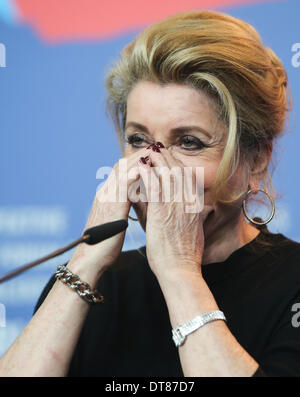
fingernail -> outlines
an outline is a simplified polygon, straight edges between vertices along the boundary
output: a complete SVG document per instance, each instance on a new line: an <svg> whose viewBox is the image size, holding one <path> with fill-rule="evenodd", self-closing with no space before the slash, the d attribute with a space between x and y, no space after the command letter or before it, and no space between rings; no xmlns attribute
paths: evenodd
<svg viewBox="0 0 300 397"><path fill-rule="evenodd" d="M150 157L149 159L149 156L148 156L144 157L144 158L146 162L149 161Z"/></svg>
<svg viewBox="0 0 300 397"><path fill-rule="evenodd" d="M146 164L147 163L144 157L140 157L139 161L144 164Z"/></svg>
<svg viewBox="0 0 300 397"><path fill-rule="evenodd" d="M159 148L165 148L163 144L160 142L156 142L156 146Z"/></svg>
<svg viewBox="0 0 300 397"><path fill-rule="evenodd" d="M159 148L158 148L155 144L152 148L153 151L161 153L159 152L161 152Z"/></svg>

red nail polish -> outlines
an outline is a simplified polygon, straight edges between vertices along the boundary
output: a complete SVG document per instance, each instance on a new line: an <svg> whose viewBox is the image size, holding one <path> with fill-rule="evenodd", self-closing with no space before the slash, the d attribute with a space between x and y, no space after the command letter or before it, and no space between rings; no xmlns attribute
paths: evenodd
<svg viewBox="0 0 300 397"><path fill-rule="evenodd" d="M144 158L146 162L150 159L149 156L148 156L144 157Z"/></svg>
<svg viewBox="0 0 300 397"><path fill-rule="evenodd" d="M158 148L155 144L152 148L153 151L161 153L159 152L161 152L159 148Z"/></svg>
<svg viewBox="0 0 300 397"><path fill-rule="evenodd" d="M139 161L144 164L146 164L146 161L144 157L140 157Z"/></svg>
<svg viewBox="0 0 300 397"><path fill-rule="evenodd" d="M156 142L156 146L159 148L165 148L163 144L160 142Z"/></svg>

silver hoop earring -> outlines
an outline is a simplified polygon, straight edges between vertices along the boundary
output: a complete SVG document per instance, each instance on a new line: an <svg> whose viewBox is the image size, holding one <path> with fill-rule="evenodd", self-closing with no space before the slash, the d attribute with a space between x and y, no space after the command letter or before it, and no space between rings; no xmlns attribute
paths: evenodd
<svg viewBox="0 0 300 397"><path fill-rule="evenodd" d="M138 218L134 218L129 215L128 214L128 218L134 221L138 221Z"/></svg>
<svg viewBox="0 0 300 397"><path fill-rule="evenodd" d="M271 203L272 207L272 211L270 216L266 221L262 222L255 221L254 219L250 218L247 212L246 207L246 201L248 197L252 192L251 189L247 192L247 196L246 197L243 201L243 211L246 218L252 223L258 225L265 225L271 221L275 213L275 206L273 198L267 193L264 189L258 188L258 191L260 191L264 193L269 199Z"/></svg>

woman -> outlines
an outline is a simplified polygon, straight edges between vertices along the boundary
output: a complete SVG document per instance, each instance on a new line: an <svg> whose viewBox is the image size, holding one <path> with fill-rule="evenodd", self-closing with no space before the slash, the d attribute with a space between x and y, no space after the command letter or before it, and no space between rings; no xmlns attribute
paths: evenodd
<svg viewBox="0 0 300 397"><path fill-rule="evenodd" d="M271 234L265 226L273 214L265 221L249 217L247 204L260 190L268 196L273 209L271 178L268 172L274 142L283 130L287 107L287 76L280 61L271 49L264 47L257 32L245 22L221 13L207 11L176 14L149 27L125 48L120 59L110 72L107 81L109 104L124 152L128 172L139 170L131 179L114 177L125 174L121 160L114 167L114 171L96 195L86 227L127 218L132 205L146 234L146 246L140 249L121 253L125 231L95 246L79 245L68 264L70 284L74 284L75 274L90 286L92 299L100 302L102 293L106 301L92 306L61 282L68 269L62 268L50 281L41 297L34 317L0 362L1 375L50 376L286 376L300 376L300 336L297 326L295 304L300 301L299 270L300 245L279 234ZM161 178L158 171L163 168L177 172L192 167L194 187L201 184L204 202L199 211L186 211L187 200L149 200L151 189L163 191ZM112 193L127 188L126 200L113 200ZM137 180L145 199L141 201L133 200ZM197 323L199 317L208 320L205 324ZM204 171L197 180L196 168Z"/></svg>

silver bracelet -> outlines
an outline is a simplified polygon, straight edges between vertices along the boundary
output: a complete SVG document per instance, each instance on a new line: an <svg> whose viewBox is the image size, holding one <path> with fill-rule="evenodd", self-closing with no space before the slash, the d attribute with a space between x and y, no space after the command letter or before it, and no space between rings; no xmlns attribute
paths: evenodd
<svg viewBox="0 0 300 397"><path fill-rule="evenodd" d="M72 273L67 267L63 265L59 265L54 275L59 280L78 293L81 298L87 302L92 304L99 303L104 301L104 297L96 290L92 290L88 283L81 281L78 275Z"/></svg>
<svg viewBox="0 0 300 397"><path fill-rule="evenodd" d="M207 323L217 320L222 320L226 321L225 314L221 311L217 310L215 311L208 312L198 316L192 320L183 325L179 326L172 330L172 338L177 348L182 345L188 335L200 328Z"/></svg>

